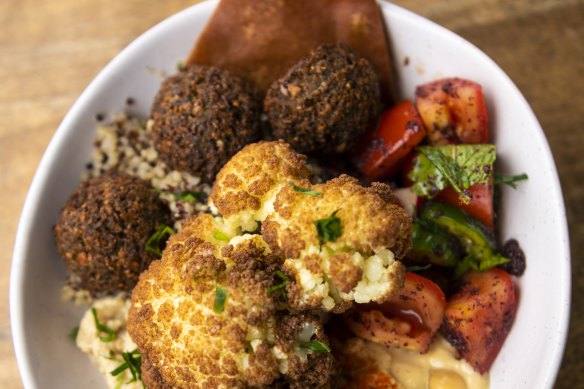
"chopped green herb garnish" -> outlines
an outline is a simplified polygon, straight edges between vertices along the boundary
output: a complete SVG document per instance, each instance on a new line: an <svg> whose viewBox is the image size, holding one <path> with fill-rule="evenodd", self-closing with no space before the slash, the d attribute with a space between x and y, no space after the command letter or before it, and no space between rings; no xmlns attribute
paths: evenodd
<svg viewBox="0 0 584 389"><path fill-rule="evenodd" d="M146 251L153 253L159 256L162 256L161 247L162 243L166 243L167 238L173 234L174 234L174 230L170 227L166 225L162 224L157 229L154 233L148 240L146 244Z"/></svg>
<svg viewBox="0 0 584 389"><path fill-rule="evenodd" d="M514 189L518 189L516 183L522 181L527 180L529 176L525 173L518 175L511 176L507 176L500 174L497 172L495 172L494 182L496 185L499 184L505 184L510 186Z"/></svg>
<svg viewBox="0 0 584 389"><path fill-rule="evenodd" d="M182 201L193 203L204 198L207 194L204 192L182 192L174 196L176 199Z"/></svg>
<svg viewBox="0 0 584 389"><path fill-rule="evenodd" d="M176 69L179 70L179 71L184 69L185 67L185 65L183 61L178 61L176 65Z"/></svg>
<svg viewBox="0 0 584 389"><path fill-rule="evenodd" d="M121 374L126 370L129 370L131 375L132 375L132 379L125 384L128 384L134 382L141 379L141 353L136 349L129 352L122 352L121 355L124 361L120 366L110 372L111 376L117 376Z"/></svg>
<svg viewBox="0 0 584 389"><path fill-rule="evenodd" d="M339 210L335 210L328 218L315 220L314 222L317 232L319 242L320 246L327 241L334 241L341 236L342 232L341 221L336 215Z"/></svg>
<svg viewBox="0 0 584 389"><path fill-rule="evenodd" d="M96 309L91 307L91 311L93 316L96 329L100 340L105 343L111 342L116 339L116 334L114 330L103 324L99 322ZM104 335L100 335L103 333Z"/></svg>
<svg viewBox="0 0 584 389"><path fill-rule="evenodd" d="M270 293L280 289L283 289L285 287L286 281L285 281L281 283L267 288L267 291L270 292Z"/></svg>
<svg viewBox="0 0 584 389"><path fill-rule="evenodd" d="M414 265L406 267L406 271L411 272L420 271L428 269L433 265L431 264L427 264L423 266L418 265Z"/></svg>
<svg viewBox="0 0 584 389"><path fill-rule="evenodd" d="M214 238L221 241L229 242L230 240L230 238L224 233L220 231L214 231L213 234L213 238Z"/></svg>
<svg viewBox="0 0 584 389"><path fill-rule="evenodd" d="M227 296L227 291L223 288L219 286L216 286L215 297L215 299L213 307L214 312L220 314L222 313L224 309Z"/></svg>
<svg viewBox="0 0 584 389"><path fill-rule="evenodd" d="M286 286L284 285L292 279L286 275L286 274L279 270L274 273L284 282L267 288L267 291L271 293L277 290L282 289Z"/></svg>
<svg viewBox="0 0 584 389"><path fill-rule="evenodd" d="M314 190L313 189L303 188L294 184L295 183L290 182L289 183L292 187L294 190L294 191L305 194L315 197L322 197L322 193Z"/></svg>
<svg viewBox="0 0 584 389"><path fill-rule="evenodd" d="M316 341L312 341L304 344L301 344L301 347L304 348L308 349L314 352L330 352L330 349L328 345L324 343L317 340Z"/></svg>
<svg viewBox="0 0 584 389"><path fill-rule="evenodd" d="M456 145L434 146L423 146L416 148L419 152L412 170L407 177L414 182L413 189L419 196L431 198L450 185L459 193L461 201L466 204L472 200L471 195L466 189L473 185L488 182L493 170L493 166L496 156L496 149L494 145L480 144L482 145Z"/></svg>
<svg viewBox="0 0 584 389"><path fill-rule="evenodd" d="M288 282L292 279L286 275L286 274L279 270L274 273L283 281L279 284L267 288L267 291L270 292L270 293L284 288L287 282Z"/></svg>
<svg viewBox="0 0 584 389"><path fill-rule="evenodd" d="M278 277L284 281L289 281L292 279L286 275L286 274L279 270L274 273L278 276Z"/></svg>
<svg viewBox="0 0 584 389"><path fill-rule="evenodd" d="M68 336L73 342L75 342L78 334L79 332L79 326L76 326L69 331Z"/></svg>

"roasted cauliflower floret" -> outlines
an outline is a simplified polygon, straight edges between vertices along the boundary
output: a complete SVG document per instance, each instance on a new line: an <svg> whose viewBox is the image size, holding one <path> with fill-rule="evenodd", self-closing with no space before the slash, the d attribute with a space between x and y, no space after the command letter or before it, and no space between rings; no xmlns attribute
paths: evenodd
<svg viewBox="0 0 584 389"><path fill-rule="evenodd" d="M220 171L212 188L211 199L212 204L223 217L228 224L246 231L255 231L258 226L258 222L262 222L268 214L273 211L273 202L278 191L289 182L307 179L310 175L306 162L306 157L293 151L289 145L281 141L261 142L248 145L235 155L231 159Z"/></svg>
<svg viewBox="0 0 584 389"><path fill-rule="evenodd" d="M276 329L275 344L273 351L280 361L280 370L285 376L284 380L291 388L318 388L327 387L333 360L332 355L327 351L322 351L322 347L328 348L329 341L322 326L321 320L317 315L304 313L294 315L284 315L278 322Z"/></svg>
<svg viewBox="0 0 584 389"><path fill-rule="evenodd" d="M295 281L288 284L286 288L290 305L297 310L320 309L327 311L341 312L349 308L352 303L382 302L394 295L403 286L405 268L398 260L410 249L411 219L401 207L396 204L388 185L377 183L368 188L360 186L356 179L343 175L326 183L305 188L313 191L311 195L296 190L289 185L280 190L274 203L274 212L267 217L262 226L262 235L274 253L285 258L283 268Z"/></svg>
<svg viewBox="0 0 584 389"><path fill-rule="evenodd" d="M330 358L330 354L307 356L299 362L294 345L295 337L282 330L288 328L284 324L296 317L299 322L314 326L314 338L325 340L320 320L315 316L295 316L277 312L274 296L270 289L274 281L274 272L281 264L260 236L249 234L230 238L228 242L216 232L223 224L209 215L201 215L185 223L183 230L171 237L161 259L154 262L142 275L132 295L132 304L128 319L128 331L142 354L144 383L148 388L187 387L216 387L231 388L268 385L283 380L294 382L297 375L311 375L317 368L328 379L329 375L318 361Z"/></svg>

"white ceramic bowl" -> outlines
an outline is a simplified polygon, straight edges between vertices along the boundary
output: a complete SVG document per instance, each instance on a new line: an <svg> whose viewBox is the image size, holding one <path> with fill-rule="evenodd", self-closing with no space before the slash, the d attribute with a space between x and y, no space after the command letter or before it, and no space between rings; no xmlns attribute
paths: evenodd
<svg viewBox="0 0 584 389"><path fill-rule="evenodd" d="M528 261L527 272L518 280L520 295L517 316L511 332L491 370L491 388L537 388L552 387L559 367L567 334L570 294L570 261L568 236L562 195L554 162L542 130L528 104L513 83L495 63L470 43L430 21L398 7L384 2L381 6L394 52L402 97L412 99L416 85L441 77L454 76L472 79L482 84L490 113L491 129L498 148L499 164L505 173L528 173L530 179L515 190L505 188L500 233L502 239L516 237L524 248ZM114 113L123 111L127 96L136 99L130 113L146 117L161 80L156 71L174 72L178 61L184 59L218 2L208 1L182 11L149 30L124 50L99 74L78 99L58 129L42 159L27 197L18 230L11 272L10 303L13 338L21 375L26 388L103 388L105 383L97 371L67 337L68 331L78 323L82 310L59 300L65 275L61 260L57 255L53 241L52 227L63 204L79 183L84 166L88 160L95 131L93 118L96 113ZM407 56L409 65L403 63Z"/></svg>

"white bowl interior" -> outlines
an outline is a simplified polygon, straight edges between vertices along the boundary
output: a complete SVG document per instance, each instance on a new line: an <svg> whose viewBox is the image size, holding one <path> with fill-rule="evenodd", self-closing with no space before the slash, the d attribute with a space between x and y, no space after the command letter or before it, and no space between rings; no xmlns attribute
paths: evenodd
<svg viewBox="0 0 584 389"><path fill-rule="evenodd" d="M482 84L489 107L491 128L498 148L499 162L505 173L528 173L530 179L515 190L505 188L500 233L502 239L516 237L525 251L528 262L527 271L518 281L520 296L517 317L512 330L491 371L491 387L513 388L552 387L560 364L568 325L570 280L569 245L563 201L555 166L541 127L520 92L496 64L467 41L427 20L392 4L382 3L382 8L395 57L402 97L412 99L416 85L441 77L454 76L472 79ZM152 100L162 79L160 72L174 73L177 62L185 58L218 2L208 0L175 15L146 32L117 56L86 89L62 122L40 163L25 203L18 230L11 273L10 302L13 337L20 370L25 387L75 388L82 382L86 389L104 387L103 379L89 361L67 337L68 330L77 325L83 310L60 300L60 293L65 277L65 271L54 247L52 229L62 206L80 181L80 176L89 157L95 130L94 116L99 113L112 114L124 111L126 98L131 96L135 102L129 109L132 114L147 117Z"/></svg>

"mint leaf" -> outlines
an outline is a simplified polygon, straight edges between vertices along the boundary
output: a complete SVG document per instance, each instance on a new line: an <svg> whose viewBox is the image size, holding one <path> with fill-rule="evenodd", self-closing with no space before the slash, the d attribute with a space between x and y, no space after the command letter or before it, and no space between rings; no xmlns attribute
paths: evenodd
<svg viewBox="0 0 584 389"><path fill-rule="evenodd" d="M450 184L460 195L460 200L465 203L469 203L471 199L470 193L465 190L473 185L488 182L493 170L493 166L496 156L496 149L494 145L480 144L482 145L456 145L434 146L423 146L416 148L419 152L412 170L407 177L414 182L413 189L418 196L433 198Z"/></svg>

